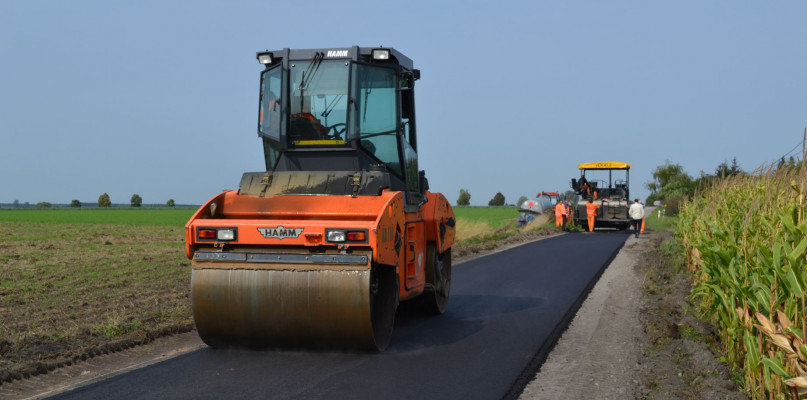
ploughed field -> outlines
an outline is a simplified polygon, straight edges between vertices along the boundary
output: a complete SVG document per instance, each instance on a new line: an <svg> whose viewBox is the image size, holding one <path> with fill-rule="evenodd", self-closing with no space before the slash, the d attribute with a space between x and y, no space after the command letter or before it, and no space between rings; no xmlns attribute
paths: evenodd
<svg viewBox="0 0 807 400"><path fill-rule="evenodd" d="M159 336L192 330L193 322L190 306L190 263L184 252L184 225L196 209L111 208L106 209L0 210L0 231L4 232L0 246L0 384L43 373L105 353L117 351L148 342ZM491 241L513 236L525 230L515 228L516 208L456 208L459 245L454 254L458 256L483 251L492 245Z"/></svg>
<svg viewBox="0 0 807 400"><path fill-rule="evenodd" d="M4 232L0 246L0 382L27 377L100 354L148 342L157 336L192 329L192 318L189 305L190 263L184 254L183 225L194 211L189 209L89 209L85 210L0 210L0 231Z"/></svg>

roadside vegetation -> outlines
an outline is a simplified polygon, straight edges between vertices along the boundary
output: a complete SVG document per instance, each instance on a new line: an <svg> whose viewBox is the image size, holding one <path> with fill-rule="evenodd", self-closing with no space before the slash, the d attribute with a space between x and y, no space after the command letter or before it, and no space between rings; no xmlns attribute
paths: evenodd
<svg viewBox="0 0 807 400"><path fill-rule="evenodd" d="M793 165L754 174L740 174L722 179L715 179L682 207L677 236L684 246L688 268L697 274L692 296L700 303L703 312L716 326L721 345L729 363L739 371L738 378L747 393L756 399L789 399L804 398L807 388L807 311L804 298L807 279L807 219L804 200L807 171L802 165Z"/></svg>
<svg viewBox="0 0 807 400"><path fill-rule="evenodd" d="M518 210L516 207L453 207L457 220L457 231L456 240L458 245L477 245L483 243L489 243L509 238L525 232L550 230L555 227L547 224L548 220L545 216L539 216L536 220L524 227L517 227Z"/></svg>

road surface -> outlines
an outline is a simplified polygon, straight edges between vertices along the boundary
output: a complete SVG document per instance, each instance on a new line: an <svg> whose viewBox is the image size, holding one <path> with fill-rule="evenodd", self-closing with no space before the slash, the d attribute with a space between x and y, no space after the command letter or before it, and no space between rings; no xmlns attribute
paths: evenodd
<svg viewBox="0 0 807 400"><path fill-rule="evenodd" d="M573 233L533 242L454 266L451 298L447 312L442 316L424 316L404 309L398 313L391 343L385 352L376 354L331 352L223 350L206 348L55 396L56 399L140 399L163 398L184 399L271 398L276 399L363 398L408 399L416 397L450 399L486 399L515 398L534 374L602 272L627 239L627 232Z"/></svg>

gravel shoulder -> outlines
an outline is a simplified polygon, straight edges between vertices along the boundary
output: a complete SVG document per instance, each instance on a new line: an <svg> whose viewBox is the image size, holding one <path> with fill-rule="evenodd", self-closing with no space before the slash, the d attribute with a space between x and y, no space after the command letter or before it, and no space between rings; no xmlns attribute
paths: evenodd
<svg viewBox="0 0 807 400"><path fill-rule="evenodd" d="M642 301L642 280L635 267L643 252L648 250L650 241L646 236L639 239L631 237L606 270L585 301L570 325L550 353L536 377L525 389L519 399L525 400L579 398L626 399L635 398L636 389L639 385L641 350L636 344L636 339L642 335L642 327L637 321Z"/></svg>
<svg viewBox="0 0 807 400"><path fill-rule="evenodd" d="M535 377L520 395L519 400L568 399L581 398L596 399L748 399L732 379L730 369L719 361L720 355L714 351L715 345L712 327L692 316L689 298L690 290L689 273L676 271L668 255L660 250L661 242L672 239L670 232L651 232L636 238L631 236L597 283Z"/></svg>

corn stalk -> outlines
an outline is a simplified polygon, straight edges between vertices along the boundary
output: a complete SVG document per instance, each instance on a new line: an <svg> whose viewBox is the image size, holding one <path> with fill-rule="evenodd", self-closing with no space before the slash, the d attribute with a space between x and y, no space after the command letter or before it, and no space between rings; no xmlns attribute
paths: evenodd
<svg viewBox="0 0 807 400"><path fill-rule="evenodd" d="M755 399L792 399L807 398L807 315L805 308L805 283L807 279L807 223L804 217L804 194L807 170L803 168L759 171L746 176L737 176L717 180L682 207L676 235L686 251L687 266L694 274L692 297L717 328L721 344L731 366L742 372L744 389Z"/></svg>

